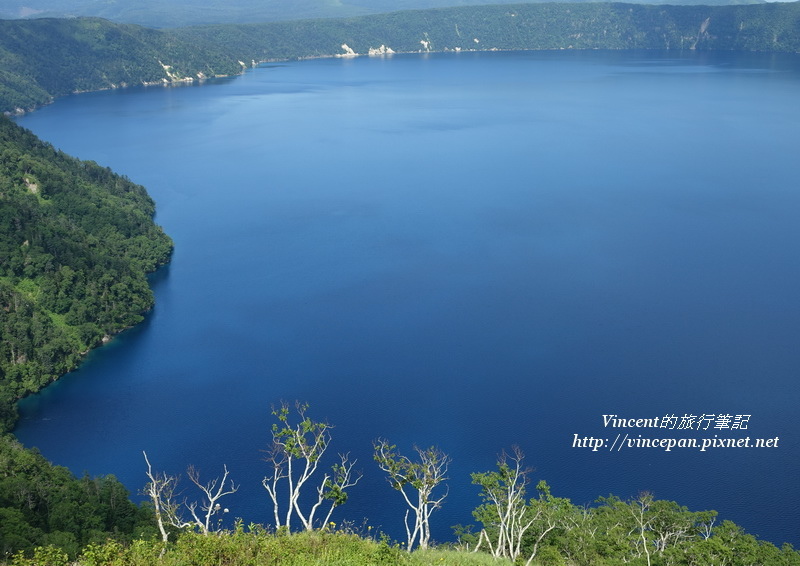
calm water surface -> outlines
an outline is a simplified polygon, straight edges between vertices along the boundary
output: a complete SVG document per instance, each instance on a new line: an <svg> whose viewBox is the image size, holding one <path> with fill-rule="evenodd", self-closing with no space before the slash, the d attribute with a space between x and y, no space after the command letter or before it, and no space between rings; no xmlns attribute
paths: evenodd
<svg viewBox="0 0 800 566"><path fill-rule="evenodd" d="M472 522L470 512L479 502L468 473L492 469L497 452L517 443L555 494L583 504L610 493L626 498L645 490L695 509L712 509L775 543L800 543L799 483L800 237L797 150L800 145L800 67L797 56L601 53L499 53L318 60L261 67L241 77L200 87L133 89L68 97L18 121L66 152L110 167L145 185L158 204L158 220L177 243L173 263L152 277L158 305L145 323L92 354L81 369L23 404L18 437L76 473L115 474L135 493L145 484L144 449L157 469L177 474L193 463L210 479L226 464L242 489L225 503L244 521L269 522L269 500L259 481L267 472L262 450L269 444L270 405L284 399L310 402L310 415L336 425L331 452L351 452L366 475L337 515L403 536L401 503L371 459L371 440L384 436L408 453L413 445L438 445L453 457L448 502L434 520L434 539L450 539L450 525ZM779 438L778 448L597 450L574 447L574 435L613 439L620 433L647 438ZM751 415L747 430L693 430L603 428L602 416Z"/></svg>

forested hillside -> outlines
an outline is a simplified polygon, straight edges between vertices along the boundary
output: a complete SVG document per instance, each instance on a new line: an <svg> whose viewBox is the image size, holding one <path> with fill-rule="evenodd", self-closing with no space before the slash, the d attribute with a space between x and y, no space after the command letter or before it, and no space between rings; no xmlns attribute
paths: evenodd
<svg viewBox="0 0 800 566"><path fill-rule="evenodd" d="M242 64L198 37L190 43L178 39L174 35L133 25L114 24L102 19L39 19L20 21L0 21L0 110L8 112L29 109L50 102L53 98L75 92L105 89L132 85L172 83L212 76L236 74L242 72Z"/></svg>
<svg viewBox="0 0 800 566"><path fill-rule="evenodd" d="M173 243L153 221L154 204L142 187L94 163L79 161L58 151L0 115L0 526L0 560L19 550L52 544L75 556L87 544L104 542L110 537L123 541L154 530L152 514L130 502L128 491L113 477L76 479L67 469L53 466L36 452L25 449L7 432L16 420L15 401L38 390L76 366L87 351L122 330L141 321L144 314L154 303L145 275L169 259Z"/></svg>
<svg viewBox="0 0 800 566"><path fill-rule="evenodd" d="M105 543L110 537L122 541L130 541L137 537L154 533L155 528L151 512L132 503L126 488L114 476L76 479L68 469L51 464L37 452L25 449L10 435L0 435L0 528L0 563L17 551L30 551L39 546L53 545L74 556L89 543Z"/></svg>
<svg viewBox="0 0 800 566"><path fill-rule="evenodd" d="M587 3L575 4L541 3L444 9L395 13L348 19L287 22L265 24L198 27L175 30L176 35L190 41L210 41L241 58L263 60L344 54L343 43L360 55L384 46L397 52L477 50L614 49L672 49L800 52L800 3L739 6L661 6L613 3Z"/></svg>
<svg viewBox="0 0 800 566"><path fill-rule="evenodd" d="M401 12L344 19L323 19L261 24L201 26L160 31L96 19L51 19L0 21L0 111L11 112L32 108L72 92L146 84L167 84L188 80L239 73L252 62L345 54L344 44L360 55L383 46L397 52L476 50L579 49L671 49L800 52L800 2L734 6L664 6L611 3L549 3L481 6Z"/></svg>
<svg viewBox="0 0 800 566"><path fill-rule="evenodd" d="M144 313L153 306L153 298L145 274L168 260L173 243L153 221L154 204L143 188L94 163L74 160L0 115L0 336L0 431L9 429L15 418L14 401L36 391L78 365L84 353L112 335L141 321Z"/></svg>

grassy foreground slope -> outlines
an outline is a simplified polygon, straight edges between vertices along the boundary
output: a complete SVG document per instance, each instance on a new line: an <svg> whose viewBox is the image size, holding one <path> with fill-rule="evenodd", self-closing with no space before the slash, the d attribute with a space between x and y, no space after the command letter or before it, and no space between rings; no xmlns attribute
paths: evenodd
<svg viewBox="0 0 800 566"><path fill-rule="evenodd" d="M139 540L127 546L112 541L87 547L75 561L64 552L53 548L41 548L29 558L25 559L20 556L13 562L14 566L119 566L176 566L199 565L251 566L255 565L276 566L511 566L512 562L506 559L495 559L488 554L448 549L417 550L409 554L397 544L342 531L318 531L279 535L263 532L248 532L240 529L235 532L226 532L207 537L194 533L184 533L164 550L162 544L153 541Z"/></svg>
<svg viewBox="0 0 800 566"><path fill-rule="evenodd" d="M158 30L94 19L0 20L0 112L28 110L68 93L145 84L168 84L239 73L252 62L344 54L343 44L362 55L384 46L398 52L474 50L587 49L671 49L800 52L800 2L733 6L701 6L653 5L585 2L477 6L400 12L345 19L327 19L240 25L220 25Z"/></svg>
<svg viewBox="0 0 800 566"><path fill-rule="evenodd" d="M618 524L590 532L577 526L578 536L562 530L548 533L535 550L541 530L534 528L522 544L522 552L514 562L506 556L493 557L486 545L476 551L474 545L441 546L407 552L403 546L382 536L353 532L347 529L305 531L291 534L269 532L256 525L245 527L239 522L234 531L222 531L206 536L196 532L183 532L166 545L154 539L140 538L128 543L114 540L89 544L76 556L54 546L39 547L28 553L18 553L5 563L15 566L184 566L190 565L267 566L504 566L527 564L534 566L798 566L800 555L787 545L780 549L771 544L759 541L730 522L723 522L709 538L702 539L680 532L681 526L662 522L658 525L660 540L648 530L641 539L636 531L625 534ZM681 538L697 539L678 548L677 543ZM645 551L642 541L651 546Z"/></svg>

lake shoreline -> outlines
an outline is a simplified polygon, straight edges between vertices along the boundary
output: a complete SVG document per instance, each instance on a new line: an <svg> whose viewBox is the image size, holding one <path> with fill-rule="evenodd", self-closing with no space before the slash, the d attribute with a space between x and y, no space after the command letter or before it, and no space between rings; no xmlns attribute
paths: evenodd
<svg viewBox="0 0 800 566"><path fill-rule="evenodd" d="M114 471L131 486L142 476L135 446L146 448L166 471L179 472L190 462L213 471L226 463L247 491L234 507L249 519L261 517L259 456L271 401L306 399L316 414L334 424L338 450L351 450L371 473L341 512L395 526L393 509L377 509L369 502L394 496L370 467L370 439L384 434L399 446L436 444L455 456L451 498L438 530L468 519L475 504L468 473L491 469L497 452L520 443L554 493L585 504L608 490L625 498L645 489L694 509L713 508L759 535L793 524L794 483L782 475L796 448L705 453L631 450L613 453L572 448L572 435L599 437L603 414L648 415L705 411L753 414L754 437L791 437L794 426L784 418L798 394L784 378L795 367L786 310L779 307L796 278L784 241L794 241L796 226L785 218L796 197L784 188L793 171L788 150L797 110L786 102L798 79L765 66L755 73L732 54L716 54L713 61L591 51L576 59L556 53L481 53L473 57L400 57L382 66L362 57L339 63L334 58L257 69L211 89L152 89L146 96L77 98L21 120L67 151L99 160L152 189L161 220L180 246L146 332L113 353L99 352L93 367L36 409L22 436L42 440L42 452L73 469ZM773 475L764 495L739 493L736 472ZM758 392L747 389L767 348L771 365ZM196 434L197 410L213 416L215 428ZM777 109L759 122L736 104ZM749 158L754 142L765 149L758 162ZM758 207L753 211L753 178L759 178ZM766 280L774 289L769 300L759 291ZM63 430L82 444L67 448ZM769 540L792 540L792 535L767 535ZM785 517L776 528L765 515ZM176 436L158 441L167 428ZM726 469L723 482L711 472Z"/></svg>

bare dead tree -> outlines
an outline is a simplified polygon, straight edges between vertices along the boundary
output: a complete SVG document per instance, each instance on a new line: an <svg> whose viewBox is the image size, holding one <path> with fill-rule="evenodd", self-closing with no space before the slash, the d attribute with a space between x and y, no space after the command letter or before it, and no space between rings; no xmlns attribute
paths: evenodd
<svg viewBox="0 0 800 566"><path fill-rule="evenodd" d="M652 525L652 519L648 513L653 503L653 495L647 492L642 492L635 500L631 501L629 508L635 522L638 532L638 536L641 540L641 547L646 557L647 566L651 566L651 555L649 547L651 543L648 539L647 534L651 529Z"/></svg>
<svg viewBox="0 0 800 566"><path fill-rule="evenodd" d="M216 478L203 485L199 477L199 472L191 465L187 470L187 474L189 478L204 494L206 499L205 503L200 505L200 509L205 512L202 520L197 513L198 502L187 503L187 507L190 511L197 525L203 534L207 535L214 530L211 525L211 520L218 512L227 512L227 509L223 509L218 501L226 495L233 494L239 489L231 480L230 487L226 488L229 472L225 464L222 479Z"/></svg>
<svg viewBox="0 0 800 566"><path fill-rule="evenodd" d="M167 525L180 529L198 527L202 533L206 535L214 531L210 521L217 513L225 511L218 502L221 497L237 492L238 488L231 480L230 487L226 488L229 472L226 465L224 469L224 474L221 481L216 478L205 484L201 483L197 470L192 465L188 468L187 473L190 479L204 494L206 498L206 502L200 505L197 501L189 502L184 498L182 504L176 501L176 489L179 482L179 477L153 472L151 464L145 451L143 452L147 467L147 475L150 481L145 485L144 494L148 496L153 503L157 524L163 542L167 542L168 538ZM193 520L185 520L181 514L182 505L186 507L192 515ZM202 519L198 514L198 506L205 514Z"/></svg>
<svg viewBox="0 0 800 566"><path fill-rule="evenodd" d="M145 486L143 493L149 497L153 505L158 528L164 543L168 542L168 533L166 529L166 525L173 524L171 518L175 516L177 506L174 502L174 494L178 479L176 476L170 476L165 473L154 473L146 452L142 451L147 465L147 474L149 481Z"/></svg>

